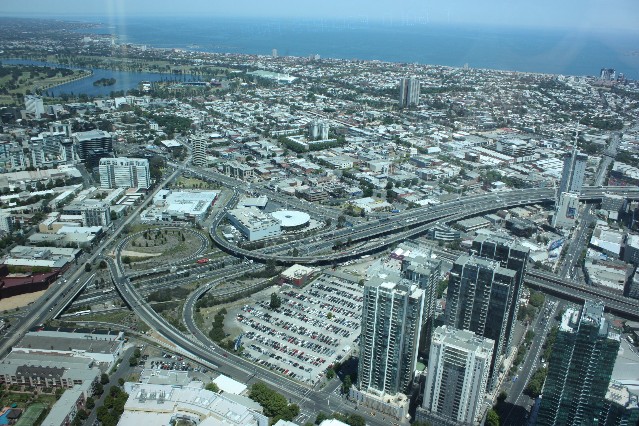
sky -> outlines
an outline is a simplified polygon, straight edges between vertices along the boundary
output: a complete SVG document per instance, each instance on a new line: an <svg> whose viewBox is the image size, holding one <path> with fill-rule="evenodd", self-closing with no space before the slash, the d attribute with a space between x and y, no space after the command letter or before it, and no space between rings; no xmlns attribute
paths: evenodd
<svg viewBox="0 0 639 426"><path fill-rule="evenodd" d="M351 19L400 23L438 23L500 25L539 28L572 28L584 30L628 30L639 31L639 0L525 0L317 0L313 1L301 0L184 0L180 1L172 0L0 0L0 16L24 16L81 17L85 16L115 18L146 16L170 16L279 18Z"/></svg>

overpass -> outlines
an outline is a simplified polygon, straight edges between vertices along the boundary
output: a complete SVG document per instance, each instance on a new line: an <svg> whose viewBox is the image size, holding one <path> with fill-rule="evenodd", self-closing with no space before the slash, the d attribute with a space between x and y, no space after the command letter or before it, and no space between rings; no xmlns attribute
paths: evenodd
<svg viewBox="0 0 639 426"><path fill-rule="evenodd" d="M289 264L326 265L349 260L378 251L407 239L425 234L429 229L439 224L452 222L502 209L528 205L555 203L555 188L535 188L467 197L430 207L411 209L402 213L335 231L326 231L320 234L296 241L298 245L310 251L319 246L326 248L327 243L349 241L353 243L368 241L380 237L385 237L378 245L352 249L324 255L289 256L244 249L226 241L218 231L218 227L226 215L226 209L220 211L214 218L210 231L212 239L221 249L234 256L243 257L261 262L273 261L279 264ZM639 187L585 187L579 198L585 202L599 202L605 194L616 194L632 199L639 199ZM227 206L233 205L239 196L237 192L228 202Z"/></svg>

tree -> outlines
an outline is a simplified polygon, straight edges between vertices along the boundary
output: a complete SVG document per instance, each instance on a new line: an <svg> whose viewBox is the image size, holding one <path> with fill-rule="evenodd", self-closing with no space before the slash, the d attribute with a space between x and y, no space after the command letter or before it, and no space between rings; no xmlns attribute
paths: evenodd
<svg viewBox="0 0 639 426"><path fill-rule="evenodd" d="M86 262L84 268L86 272L90 272L92 268L90 263Z"/></svg>
<svg viewBox="0 0 639 426"><path fill-rule="evenodd" d="M105 385L109 383L110 381L108 374L104 373L101 374L100 383L103 385Z"/></svg>
<svg viewBox="0 0 639 426"><path fill-rule="evenodd" d="M357 414L352 413L348 416L347 421L347 423L351 426L366 426L366 424L365 419L361 416Z"/></svg>
<svg viewBox="0 0 639 426"><path fill-rule="evenodd" d="M209 382L205 387L205 389L216 393L219 393L220 390L217 384L213 382Z"/></svg>
<svg viewBox="0 0 639 426"><path fill-rule="evenodd" d="M103 385L100 383L96 383L95 386L94 393L97 395L101 395L104 391Z"/></svg>
<svg viewBox="0 0 639 426"><path fill-rule="evenodd" d="M299 414L299 407L295 404L289 404L285 397L271 389L263 383L259 382L253 385L249 394L249 397L260 404L264 409L264 414L269 417L287 420L290 421Z"/></svg>
<svg viewBox="0 0 639 426"><path fill-rule="evenodd" d="M351 375L346 375L343 381L342 386L342 393L347 394L348 394L352 385L352 380L350 376Z"/></svg>
<svg viewBox="0 0 639 426"><path fill-rule="evenodd" d="M129 359L129 364L130 366L134 366L138 365L139 359L137 357L133 356L132 355Z"/></svg>
<svg viewBox="0 0 639 426"><path fill-rule="evenodd" d="M539 308L544 305L545 298L543 293L535 291L533 291L530 296L529 303L531 305L537 308Z"/></svg>
<svg viewBox="0 0 639 426"><path fill-rule="evenodd" d="M331 417L327 415L327 414L323 412L319 412L316 417L315 424L317 425L321 424L324 420L330 419Z"/></svg>
<svg viewBox="0 0 639 426"><path fill-rule="evenodd" d="M281 299L276 293L272 293L271 295L270 304L270 308L274 310L279 308L281 305Z"/></svg>
<svg viewBox="0 0 639 426"><path fill-rule="evenodd" d="M85 405L87 409L92 410L95 406L95 401L93 397L88 397L86 401Z"/></svg>
<svg viewBox="0 0 639 426"><path fill-rule="evenodd" d="M333 379L335 376L335 371L332 369L328 369L326 375L327 379Z"/></svg>
<svg viewBox="0 0 639 426"><path fill-rule="evenodd" d="M77 412L77 416L80 420L84 420L88 417L88 413L84 410L82 409Z"/></svg>
<svg viewBox="0 0 639 426"><path fill-rule="evenodd" d="M536 371L529 381L525 391L529 396L533 398L537 398L540 394L545 380L547 371L544 367Z"/></svg>
<svg viewBox="0 0 639 426"><path fill-rule="evenodd" d="M99 264L99 268L101 269L105 269L107 268L107 264L106 261L102 260L101 260Z"/></svg>
<svg viewBox="0 0 639 426"><path fill-rule="evenodd" d="M485 424L487 426L499 426L500 424L500 418L498 414L494 409L490 409L487 414L487 416Z"/></svg>

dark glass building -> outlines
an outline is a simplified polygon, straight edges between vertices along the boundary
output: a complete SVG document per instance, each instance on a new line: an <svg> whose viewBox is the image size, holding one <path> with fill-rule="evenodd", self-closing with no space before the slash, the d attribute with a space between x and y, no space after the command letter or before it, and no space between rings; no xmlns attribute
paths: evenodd
<svg viewBox="0 0 639 426"><path fill-rule="evenodd" d="M586 301L582 309L569 309L564 313L550 360L537 421L538 426L564 425L568 426L604 424L606 416L605 399L620 344L620 333L610 325L603 315L604 309L603 302Z"/></svg>
<svg viewBox="0 0 639 426"><path fill-rule="evenodd" d="M496 377L495 370L501 361L501 355L507 342L508 322L513 308L512 293L517 284L517 271L502 267L498 261L471 255L462 255L455 262L451 271L449 281L445 315L445 324L449 327L471 331L480 336L494 340L495 344L490 368L489 389Z"/></svg>

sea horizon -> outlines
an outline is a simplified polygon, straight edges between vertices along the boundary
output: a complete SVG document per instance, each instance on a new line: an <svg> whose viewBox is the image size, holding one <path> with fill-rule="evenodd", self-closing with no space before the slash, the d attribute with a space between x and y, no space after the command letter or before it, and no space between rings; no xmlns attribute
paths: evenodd
<svg viewBox="0 0 639 426"><path fill-rule="evenodd" d="M279 56L306 57L317 54L322 58L449 66L523 72L587 76L597 76L601 68L613 68L630 79L639 79L639 32L602 28L585 30L573 29L467 25L425 22L420 16L411 20L323 19L298 19L207 17L120 17L116 18L79 16L51 17L25 16L21 18L52 19L99 24L98 28L80 30L88 33L113 34L118 43L129 43L157 48L173 48L203 52L257 55L269 55L276 48Z"/></svg>

